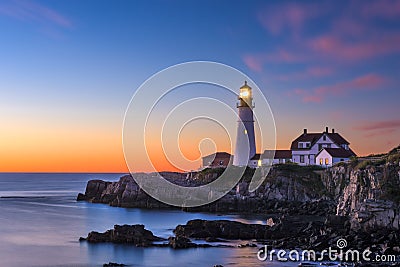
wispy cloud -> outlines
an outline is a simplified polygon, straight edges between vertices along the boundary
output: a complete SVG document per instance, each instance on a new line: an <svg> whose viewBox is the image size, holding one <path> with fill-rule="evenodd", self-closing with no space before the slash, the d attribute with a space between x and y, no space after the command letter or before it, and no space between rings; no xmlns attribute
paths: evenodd
<svg viewBox="0 0 400 267"><path fill-rule="evenodd" d="M284 49L277 49L279 50L269 53L261 53L249 54L245 54L242 58L245 64L252 70L257 72L261 72L265 64L269 62L285 63L289 63L302 62L305 58L300 54L293 53L288 51Z"/></svg>
<svg viewBox="0 0 400 267"><path fill-rule="evenodd" d="M36 2L27 0L15 0L7 2L0 2L0 15L8 16L14 18L24 21L31 22L39 23L49 25L49 24L65 28L72 28L73 24L70 19L66 17L58 12L50 8Z"/></svg>
<svg viewBox="0 0 400 267"><path fill-rule="evenodd" d="M282 81L299 80L318 77L325 77L330 75L334 73L334 71L332 67L331 67L312 66L302 71L287 74L279 75L277 77L277 79Z"/></svg>
<svg viewBox="0 0 400 267"><path fill-rule="evenodd" d="M400 34L392 34L382 35L374 37L370 36L368 40L361 40L356 42L352 41L345 41L341 38L332 34L320 36L309 41L309 46L311 50L322 56L331 56L332 59L344 61L361 60L391 53L400 52Z"/></svg>
<svg viewBox="0 0 400 267"><path fill-rule="evenodd" d="M354 129L358 130L367 131L379 130L386 129L395 129L400 128L400 119L396 119L398 120L387 120L377 121L369 122L371 121L365 122L364 122L354 127Z"/></svg>
<svg viewBox="0 0 400 267"><path fill-rule="evenodd" d="M242 57L244 62L248 68L252 70L257 72L261 72L263 68L263 65L265 61L265 59L262 59L263 55L253 55L247 54Z"/></svg>
<svg viewBox="0 0 400 267"><path fill-rule="evenodd" d="M348 63L356 64L382 56L400 54L400 32L394 27L386 27L385 25L392 22L400 17L400 2L395 0L361 1L356 1L343 2L339 5L333 5L327 2L308 3L304 2L288 3L276 5L270 4L258 13L257 17L261 26L266 29L266 36L272 35L282 41L275 46L253 53L247 53L242 59L250 69L260 72L267 63L293 64L291 63L317 64L321 63L347 67ZM322 21L321 26L315 26Z"/></svg>
<svg viewBox="0 0 400 267"><path fill-rule="evenodd" d="M257 16L260 22L270 33L275 35L280 34L283 32L291 31L294 35L298 35L302 29L306 21L311 19L317 16L321 13L320 5L314 4L309 4L289 3L284 5L266 8L260 12Z"/></svg>
<svg viewBox="0 0 400 267"><path fill-rule="evenodd" d="M395 132L400 129L400 120L396 119L398 120L392 120L370 121L366 121L359 124L354 127L355 130L361 131L363 132L363 136L368 138L372 137L389 135Z"/></svg>
<svg viewBox="0 0 400 267"><path fill-rule="evenodd" d="M352 80L344 82L340 82L332 85L320 86L311 90L306 90L301 88L297 88L289 92L288 96L300 96L303 102L307 103L311 102L316 103L320 103L324 101L326 97L331 96L338 96L346 94L352 91L359 90L371 90L378 89L387 82L387 79L379 75L371 73L363 76L358 77Z"/></svg>
<svg viewBox="0 0 400 267"><path fill-rule="evenodd" d="M396 0L381 0L377 1L372 1L362 7L361 12L364 16L369 18L373 17L394 18L398 18L400 15L400 2Z"/></svg>

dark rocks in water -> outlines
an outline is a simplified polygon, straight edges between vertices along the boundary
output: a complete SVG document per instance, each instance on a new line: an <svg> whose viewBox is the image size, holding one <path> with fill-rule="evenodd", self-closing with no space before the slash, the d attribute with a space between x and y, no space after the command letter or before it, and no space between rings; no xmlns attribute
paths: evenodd
<svg viewBox="0 0 400 267"><path fill-rule="evenodd" d="M240 244L236 246L239 248L252 247L256 247L258 246L254 243L246 243L244 244Z"/></svg>
<svg viewBox="0 0 400 267"><path fill-rule="evenodd" d="M197 246L196 244L191 242L190 239L182 236L178 236L174 237L169 237L168 239L169 243L168 241L169 246L175 249L188 248L192 248Z"/></svg>
<svg viewBox="0 0 400 267"><path fill-rule="evenodd" d="M103 264L103 267L121 267L126 266L128 265L122 264L111 262Z"/></svg>
<svg viewBox="0 0 400 267"><path fill-rule="evenodd" d="M225 220L218 220L214 221L202 220L199 219L188 221L186 225L179 225L175 228L174 232L176 236L181 236L191 238L199 238L203 239L212 238L221 238L230 240L241 239L245 240L256 239L265 239L267 230L271 227L265 225L255 224L246 224L238 222Z"/></svg>
<svg viewBox="0 0 400 267"><path fill-rule="evenodd" d="M145 229L143 225L138 224L136 225L114 225L114 229L108 230L103 233L93 231L88 234L87 238L81 238L78 240L82 241L86 240L87 242L94 243L108 242L115 243L133 244L134 245L144 247L151 246L154 241L160 241L165 239L156 236L150 231Z"/></svg>

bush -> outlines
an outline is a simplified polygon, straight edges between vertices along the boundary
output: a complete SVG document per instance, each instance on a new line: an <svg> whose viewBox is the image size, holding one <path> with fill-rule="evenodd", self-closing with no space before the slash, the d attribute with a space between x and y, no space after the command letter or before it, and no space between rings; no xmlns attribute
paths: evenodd
<svg viewBox="0 0 400 267"><path fill-rule="evenodd" d="M363 160L365 161L361 161L353 168L356 170L361 170L365 169L368 165L372 165L372 162L369 160Z"/></svg>
<svg viewBox="0 0 400 267"><path fill-rule="evenodd" d="M398 164L400 160L400 154L391 154L393 155L389 155L387 158L386 162L390 163L394 163Z"/></svg>

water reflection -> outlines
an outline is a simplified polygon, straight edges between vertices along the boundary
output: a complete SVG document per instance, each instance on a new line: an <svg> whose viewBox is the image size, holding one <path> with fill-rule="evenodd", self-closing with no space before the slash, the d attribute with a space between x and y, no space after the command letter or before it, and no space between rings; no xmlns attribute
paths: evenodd
<svg viewBox="0 0 400 267"><path fill-rule="evenodd" d="M100 266L107 262L117 262L139 266L212 266L216 264L221 264L225 266L266 266L266 263L260 263L256 256L257 248L199 248L179 250L175 250L168 248L139 248L132 246L108 244L88 244L84 242L78 242L79 236L85 236L92 230L101 232L111 228L116 224L143 224L156 235L167 238L178 224L184 224L191 219L205 219L210 220L229 219L249 223L264 223L267 218L247 217L236 215L221 215L201 213L189 213L176 210L149 210L117 208L106 205L75 202L76 194L70 192L79 192L84 190L87 180L98 177L80 174L0 174L0 181L2 194L15 195L17 191L22 195L27 196L25 190L36 197L12 198L0 198L0 250L1 266L13 267L28 266ZM116 174L109 179L116 179Z"/></svg>

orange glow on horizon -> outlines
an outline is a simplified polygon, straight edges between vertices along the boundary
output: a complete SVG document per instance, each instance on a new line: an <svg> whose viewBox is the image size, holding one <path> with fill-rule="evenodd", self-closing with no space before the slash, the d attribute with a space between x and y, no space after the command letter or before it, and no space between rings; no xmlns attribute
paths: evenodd
<svg viewBox="0 0 400 267"><path fill-rule="evenodd" d="M12 132L3 132L0 139L0 172L108 172L125 173L129 172L125 162L122 146L121 135L118 130L114 131L97 129L78 129L62 128L54 129L43 127L28 128L17 128ZM350 143L350 147L360 156L387 152L399 144L389 143L384 139L378 139L374 142L368 142L368 139L363 137L357 138L359 133L351 131L344 133L339 131ZM188 170L197 170L201 164L200 156L207 154L207 150L198 145L203 136L189 131L183 134L180 144L183 156L190 160L198 160L194 163L186 165ZM161 143L153 142L148 152L156 171L182 171L169 162L162 151ZM300 134L299 130L297 133L287 132L277 135L277 149L289 149L292 140ZM231 153L231 149L228 142L222 138L213 137L217 144L216 151L225 151ZM137 162L137 171L149 172L154 170L143 168L142 162Z"/></svg>

